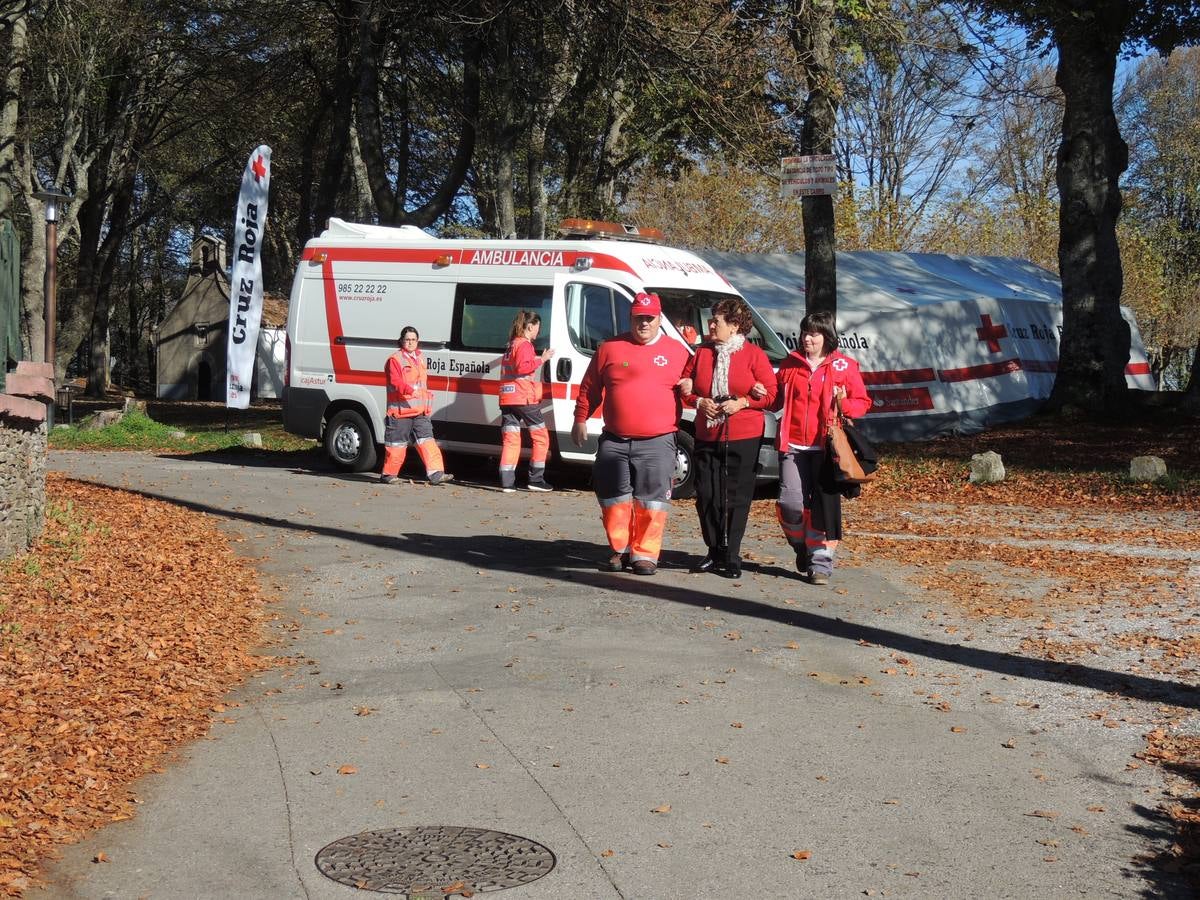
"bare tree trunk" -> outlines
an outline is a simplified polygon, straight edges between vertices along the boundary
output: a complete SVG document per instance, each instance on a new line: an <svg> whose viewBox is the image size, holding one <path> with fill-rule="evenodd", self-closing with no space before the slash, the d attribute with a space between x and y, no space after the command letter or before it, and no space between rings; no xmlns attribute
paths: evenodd
<svg viewBox="0 0 1200 900"><path fill-rule="evenodd" d="M515 202L515 179L517 140L523 127L515 94L517 74L513 59L513 24L511 18L504 18L497 35L499 64L496 72L494 89L496 93L499 116L495 134L495 166L494 171L498 238L509 239L517 237Z"/></svg>
<svg viewBox="0 0 1200 900"><path fill-rule="evenodd" d="M313 206L315 226L318 232L337 210L337 201L345 180L350 131L357 80L354 49L357 36L355 23L356 5L349 0L341 0L337 5L335 37L336 45L334 71L332 75L332 108L330 118L330 133Z"/></svg>
<svg viewBox="0 0 1200 900"><path fill-rule="evenodd" d="M15 219L13 187L18 181L16 164L17 131L19 122L21 83L27 60L28 35L27 30L28 0L19 0L0 13L0 21L9 33L9 59L0 88L3 92L3 102L0 106L0 218Z"/></svg>
<svg viewBox="0 0 1200 900"><path fill-rule="evenodd" d="M381 32L368 23L359 29L359 77L357 83L358 131L363 162L369 178L372 195L381 223L392 225L410 224L426 228L447 211L467 177L476 142L481 89L480 70L482 44L477 33L468 33L462 40L462 68L461 105L457 111L460 130L455 154L438 188L426 203L414 210L408 211L404 208L409 176L409 135L406 115L399 142L396 189L393 193L384 152L378 108L378 69L381 50Z"/></svg>
<svg viewBox="0 0 1200 900"><path fill-rule="evenodd" d="M587 213L611 218L616 213L616 184L621 168L621 162L624 158L626 141L623 126L632 114L634 107L634 99L625 92L624 78L618 78L614 84L609 99L609 116L600 153L600 163L595 192L595 207Z"/></svg>
<svg viewBox="0 0 1200 900"><path fill-rule="evenodd" d="M1181 404L1181 409L1193 415L1200 415L1200 340L1193 352L1189 379Z"/></svg>
<svg viewBox="0 0 1200 900"><path fill-rule="evenodd" d="M527 237L536 240L544 239L546 234L547 206L547 195L544 174L547 128L545 124L537 124L531 129L527 152L527 176L530 211L530 216Z"/></svg>
<svg viewBox="0 0 1200 900"><path fill-rule="evenodd" d="M118 188L108 219L108 229L97 254L100 264L100 269L94 296L87 391L89 396L103 397L110 387L110 335L112 286L121 242L127 230L134 186L132 172L128 180Z"/></svg>
<svg viewBox="0 0 1200 900"><path fill-rule="evenodd" d="M800 155L832 154L837 111L837 79L833 47L834 17L834 0L793 0L791 38L806 76L808 91L803 107ZM833 198L829 196L802 197L802 212L805 241L806 312L827 311L837 314L836 280L836 240Z"/></svg>
<svg viewBox="0 0 1200 900"><path fill-rule="evenodd" d="M1124 27L1108 23L1090 29L1075 23L1054 30L1059 56L1057 82L1065 97L1062 142L1058 153L1057 181L1061 198L1059 260L1062 281L1064 325L1056 381L1048 404L1053 408L1072 406L1093 412L1119 412L1127 395L1125 371L1129 358L1131 335L1119 307L1123 276L1115 227L1123 204L1117 180L1128 165L1128 149L1120 134L1113 108L1113 89L1119 45L1103 36L1124 34ZM1107 4L1096 12L1097 17L1129 16L1125 3Z"/></svg>
<svg viewBox="0 0 1200 900"><path fill-rule="evenodd" d="M315 221L312 209L313 186L315 178L314 141L302 141L302 153L298 169L298 207L295 234L296 241L301 247L321 229ZM307 132L314 136L319 133L325 116L325 109L322 104L315 110Z"/></svg>
<svg viewBox="0 0 1200 900"><path fill-rule="evenodd" d="M31 209L33 224L29 242L21 268L22 289L21 334L25 357L34 361L45 361L45 332L43 279L46 265L46 237L41 204L34 200L35 209Z"/></svg>
<svg viewBox="0 0 1200 900"><path fill-rule="evenodd" d="M565 98L577 82L580 70L571 25L575 19L575 2L566 0L562 5L561 14L568 24L566 28L556 29L552 20L543 24L543 36L548 30L558 43L556 50L557 57L548 73L549 77L542 83L533 109L527 147L527 190L530 208L530 215L527 236L532 239L542 239L546 236L547 213L547 194L545 180L546 145L550 123Z"/></svg>
<svg viewBox="0 0 1200 900"><path fill-rule="evenodd" d="M350 135L350 143L355 201L354 215L357 222L370 222L374 219L372 197L369 177L363 156L356 125L352 121Z"/></svg>

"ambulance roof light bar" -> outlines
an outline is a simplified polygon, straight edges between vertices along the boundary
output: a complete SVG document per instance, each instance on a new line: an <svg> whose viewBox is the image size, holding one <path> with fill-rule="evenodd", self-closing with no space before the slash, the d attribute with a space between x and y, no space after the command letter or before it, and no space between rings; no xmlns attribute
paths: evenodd
<svg viewBox="0 0 1200 900"><path fill-rule="evenodd" d="M661 229L645 227L641 228L636 226L598 220L575 218L568 218L561 221L558 228L560 235L570 239L621 239L649 243L661 243L665 239Z"/></svg>

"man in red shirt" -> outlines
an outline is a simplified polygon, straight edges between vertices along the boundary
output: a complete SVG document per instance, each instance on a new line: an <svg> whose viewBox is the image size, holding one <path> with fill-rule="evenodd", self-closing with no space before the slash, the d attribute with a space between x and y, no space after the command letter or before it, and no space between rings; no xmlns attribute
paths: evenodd
<svg viewBox="0 0 1200 900"><path fill-rule="evenodd" d="M668 513L675 462L675 435L681 406L675 390L690 354L679 342L661 333L661 301L656 294L638 293L631 309L631 331L608 340L600 346L582 380L575 410L572 438L579 447L587 441L587 419L603 405L603 427L593 473L603 524L613 553L605 566L610 572L630 568L635 574L648 576L656 573Z"/></svg>

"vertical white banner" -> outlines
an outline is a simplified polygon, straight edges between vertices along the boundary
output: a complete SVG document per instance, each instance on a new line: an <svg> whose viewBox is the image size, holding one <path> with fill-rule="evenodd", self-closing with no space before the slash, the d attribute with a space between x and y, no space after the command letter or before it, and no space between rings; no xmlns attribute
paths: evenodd
<svg viewBox="0 0 1200 900"><path fill-rule="evenodd" d="M249 404L262 310L262 292L261 243L266 223L271 159L271 149L262 144L252 152L243 175L235 216L234 241L234 258L230 278L230 308L227 351L227 407L245 409Z"/></svg>

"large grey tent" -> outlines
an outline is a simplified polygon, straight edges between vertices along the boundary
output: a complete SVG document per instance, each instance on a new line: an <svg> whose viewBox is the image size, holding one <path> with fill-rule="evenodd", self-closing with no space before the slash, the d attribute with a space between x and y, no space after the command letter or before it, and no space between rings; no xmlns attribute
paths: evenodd
<svg viewBox="0 0 1200 900"><path fill-rule="evenodd" d="M1050 394L1057 366L1062 319L1062 286L1057 276L1026 261L1011 258L886 252L842 252L837 255L838 326L843 350L858 360L875 406L863 422L873 437L885 440L903 440L952 433L973 433L988 425L1018 419L1034 411ZM799 326L805 307L803 254L755 254L707 253L706 257L758 310L791 350L799 347ZM1134 334L1126 377L1131 387L1153 391L1155 386L1140 335L1130 312L1124 312Z"/></svg>

